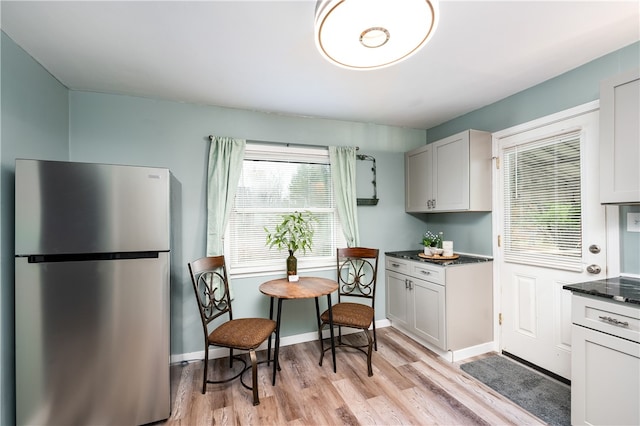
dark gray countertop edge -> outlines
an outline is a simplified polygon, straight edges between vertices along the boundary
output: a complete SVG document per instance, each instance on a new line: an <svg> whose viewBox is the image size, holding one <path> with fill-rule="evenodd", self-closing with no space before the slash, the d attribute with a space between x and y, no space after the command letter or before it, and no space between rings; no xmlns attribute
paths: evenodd
<svg viewBox="0 0 640 426"><path fill-rule="evenodd" d="M639 305L640 307L640 300L630 298L626 297L603 294L599 292L591 290L587 290L578 288L572 288L571 285L566 285L562 287L564 289L572 291L573 293L577 293L596 297L600 298L609 299L615 301Z"/></svg>
<svg viewBox="0 0 640 426"><path fill-rule="evenodd" d="M574 293L620 302L632 304L640 306L640 280L634 278L622 277L612 277L603 279L564 285L563 289L568 290ZM626 286L627 290L626 292L629 293L629 288L637 286L637 290L631 290L632 296L626 295L607 294L607 287L611 286L610 282L612 282L616 285L621 286L616 282L621 280L625 283L621 285Z"/></svg>
<svg viewBox="0 0 640 426"><path fill-rule="evenodd" d="M386 256L402 259L426 263L438 266L458 266L476 263L492 262L494 258L487 256L476 255L457 252L455 253L460 255L460 258L455 260L437 261L421 258L417 255L421 252L418 250L401 250L399 251L389 251L385 252Z"/></svg>

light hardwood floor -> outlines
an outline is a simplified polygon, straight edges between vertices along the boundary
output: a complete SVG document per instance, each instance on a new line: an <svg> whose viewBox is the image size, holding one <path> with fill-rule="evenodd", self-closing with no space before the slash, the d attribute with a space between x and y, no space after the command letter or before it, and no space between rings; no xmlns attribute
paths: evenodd
<svg viewBox="0 0 640 426"><path fill-rule="evenodd" d="M259 366L260 405L253 407L251 391L243 388L238 380L223 384L207 384L207 394L201 394L202 378L202 360L171 366L172 394L172 415L163 425L439 425L537 425L543 422L462 371L457 364L448 363L392 327L377 329L378 351L373 354L374 377L367 377L366 355L350 349L338 349L337 354L337 373L333 373L330 352L325 357L322 368L319 364L319 343L311 342L282 347L280 351L281 370L278 374L276 386L271 385L272 369L265 364ZM228 372L228 359L211 360L210 373L218 375ZM250 372L246 372L244 381L250 384ZM263 350L258 359L266 356Z"/></svg>

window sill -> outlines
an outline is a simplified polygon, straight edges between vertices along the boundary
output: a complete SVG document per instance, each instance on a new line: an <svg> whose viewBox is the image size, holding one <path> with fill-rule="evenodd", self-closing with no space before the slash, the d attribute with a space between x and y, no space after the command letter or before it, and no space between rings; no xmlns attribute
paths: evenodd
<svg viewBox="0 0 640 426"><path fill-rule="evenodd" d="M280 269L268 269L262 268L259 270L248 270L250 269L242 270L230 271L229 274L230 279L234 279L258 277L272 276L276 279L286 277L286 271L284 268ZM301 276L310 275L310 273L322 271L330 271L335 270L336 266L333 262L329 265L328 264L320 265L316 265L304 267L298 267L298 275Z"/></svg>

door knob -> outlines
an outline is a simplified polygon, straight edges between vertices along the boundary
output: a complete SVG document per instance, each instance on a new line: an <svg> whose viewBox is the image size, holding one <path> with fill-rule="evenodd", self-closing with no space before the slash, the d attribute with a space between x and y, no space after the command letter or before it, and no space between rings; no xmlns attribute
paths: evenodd
<svg viewBox="0 0 640 426"><path fill-rule="evenodd" d="M587 267L586 269L588 273L595 274L599 274L601 271L601 267L598 265L593 264L588 266Z"/></svg>
<svg viewBox="0 0 640 426"><path fill-rule="evenodd" d="M593 244L589 246L589 251L594 254L596 254L600 253L601 250L599 246L595 244Z"/></svg>

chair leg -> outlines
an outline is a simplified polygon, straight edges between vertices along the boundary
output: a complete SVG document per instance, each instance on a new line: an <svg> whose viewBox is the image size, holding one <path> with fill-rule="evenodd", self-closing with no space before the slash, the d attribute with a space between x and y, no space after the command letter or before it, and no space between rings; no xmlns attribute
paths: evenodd
<svg viewBox="0 0 640 426"><path fill-rule="evenodd" d="M208 370L208 344L205 344L205 351L204 366L203 381L202 390L202 394L206 393L207 376Z"/></svg>
<svg viewBox="0 0 640 426"><path fill-rule="evenodd" d="M252 379L253 401L253 405L255 406L260 404L258 392L258 384L257 359L255 351L253 349L249 351L252 367Z"/></svg>
<svg viewBox="0 0 640 426"><path fill-rule="evenodd" d="M376 352L377 350L377 339L376 334L375 317L372 323L373 325L373 334L374 348Z"/></svg>
<svg viewBox="0 0 640 426"><path fill-rule="evenodd" d="M368 330L364 330L368 340L367 364L368 368L368 375L369 377L373 376L372 365L372 350L374 341L373 340Z"/></svg>
<svg viewBox="0 0 640 426"><path fill-rule="evenodd" d="M233 349L230 348L229 351L229 368L232 369L233 367Z"/></svg>

